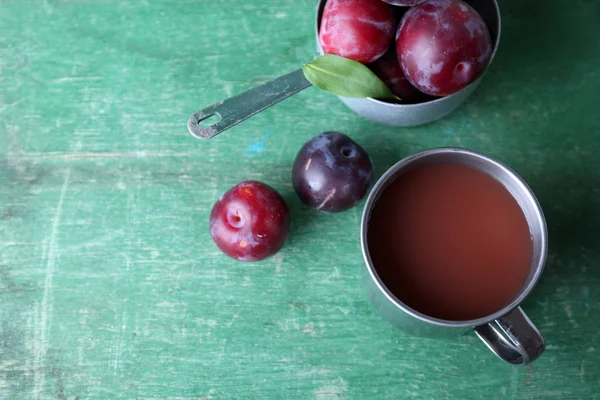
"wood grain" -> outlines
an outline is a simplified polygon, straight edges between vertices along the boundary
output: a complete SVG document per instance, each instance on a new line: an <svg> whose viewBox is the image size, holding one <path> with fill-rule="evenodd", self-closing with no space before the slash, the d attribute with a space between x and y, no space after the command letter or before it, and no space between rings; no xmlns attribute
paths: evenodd
<svg viewBox="0 0 600 400"><path fill-rule="evenodd" d="M593 0L569 2L502 1L503 35L498 56L481 86L464 106L442 121L408 130L377 125L352 113L333 97L312 87L207 142L194 140L187 132L186 120L193 111L298 68L314 56L314 1L153 0L54 1L0 1L0 399L8 399L356 399L596 399L600 398L600 274L599 270L600 176L597 160L600 144L597 95L600 91L600 43L596 38L600 6ZM394 329L373 310L362 290L360 276L362 265L358 233L361 207L336 215L320 215L304 208L293 192L290 179L291 164L302 143L323 130L339 130L352 136L372 154L379 175L402 156L431 146L456 145L483 151L512 165L531 185L546 212L550 234L550 256L543 279L523 306L547 339L547 352L532 366L517 369L499 362L472 334L445 341L415 338ZM206 223L211 206L224 190L244 179L260 179L280 190L290 205L294 225L288 245L273 259L250 265L228 260L211 242Z"/></svg>

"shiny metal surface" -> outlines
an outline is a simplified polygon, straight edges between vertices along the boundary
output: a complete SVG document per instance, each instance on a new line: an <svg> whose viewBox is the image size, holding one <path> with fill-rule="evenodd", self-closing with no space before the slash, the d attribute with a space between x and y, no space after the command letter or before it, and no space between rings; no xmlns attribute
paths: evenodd
<svg viewBox="0 0 600 400"><path fill-rule="evenodd" d="M188 130L195 137L201 139L209 139L288 97L310 86L310 82L306 80L301 69L299 69L241 93L237 95L214 104L196 112L188 118ZM201 126L201 122L214 116L220 118L213 124L205 127Z"/></svg>
<svg viewBox="0 0 600 400"><path fill-rule="evenodd" d="M453 335L474 328L485 343L499 356L509 362L520 359L522 363L532 362L542 352L544 345L543 339L535 327L523 313L521 317L517 311L519 306L536 285L543 271L547 256L548 244L546 222L540 206L533 193L524 181L511 169L499 161L480 153L465 149L444 147L427 150L409 156L395 164L378 180L370 194L365 205L361 222L361 246L366 267L364 271L364 284L370 299L376 309L395 326L417 335L436 337ZM389 291L379 277L371 260L367 243L367 234L370 215L380 195L391 182L400 174L408 170L427 164L448 162L464 164L485 172L500 182L513 196L522 209L527 220L533 241L533 255L529 276L523 287L510 304L494 313L483 318L467 321L451 321L432 318L413 309L404 304Z"/></svg>
<svg viewBox="0 0 600 400"><path fill-rule="evenodd" d="M527 364L539 357L544 350L545 344L543 337L539 331L519 306L509 314L498 319L488 324L475 327L475 332L486 345L492 351L500 358L512 364Z"/></svg>
<svg viewBox="0 0 600 400"><path fill-rule="evenodd" d="M485 72L479 78L461 90L451 95L439 98L435 100L418 104L394 104L370 98L365 99L347 98L338 96L343 103L356 113L370 120L383 124L395 126L413 126L425 124L441 118L449 114L461 105L477 87L483 78ZM465 0L481 15L489 29L494 46L490 62L492 62L499 46L501 30L501 18L498 4L496 0ZM315 24L315 31L317 54L323 54L318 38L320 22L326 0L320 0L317 9Z"/></svg>

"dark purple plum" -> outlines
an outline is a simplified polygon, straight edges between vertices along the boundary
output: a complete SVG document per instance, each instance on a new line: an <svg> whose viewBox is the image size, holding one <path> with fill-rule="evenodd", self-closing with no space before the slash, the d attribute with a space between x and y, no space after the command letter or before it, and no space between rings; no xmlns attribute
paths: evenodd
<svg viewBox="0 0 600 400"><path fill-rule="evenodd" d="M288 207L281 195L274 189L268 185L257 181L245 181L236 185L226 192L214 205L210 217L210 230L211 236L219 248L227 255L237 260L244 261L258 261L266 258L276 253L283 245L288 235L290 227L290 220Z"/></svg>
<svg viewBox="0 0 600 400"><path fill-rule="evenodd" d="M293 187L302 201L315 210L331 213L344 211L356 205L366 194L372 181L374 167L371 158L365 150L350 138L344 134L337 132L325 132L317 135L307 142L300 150L295 159L292 174Z"/></svg>
<svg viewBox="0 0 600 400"><path fill-rule="evenodd" d="M413 104L423 102L433 98L421 92L412 85L406 78L398 61L394 47L392 46L387 53L374 62L367 66L387 85L389 89L401 99L400 103L409 104Z"/></svg>

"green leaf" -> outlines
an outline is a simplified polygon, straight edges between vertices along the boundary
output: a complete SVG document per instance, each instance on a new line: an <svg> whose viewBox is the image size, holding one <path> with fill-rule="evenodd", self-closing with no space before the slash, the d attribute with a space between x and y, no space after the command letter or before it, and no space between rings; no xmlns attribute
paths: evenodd
<svg viewBox="0 0 600 400"><path fill-rule="evenodd" d="M302 70L307 80L317 87L323 90L343 97L356 98L399 99L369 68L359 62L332 54L327 54L319 57L313 61L303 65Z"/></svg>

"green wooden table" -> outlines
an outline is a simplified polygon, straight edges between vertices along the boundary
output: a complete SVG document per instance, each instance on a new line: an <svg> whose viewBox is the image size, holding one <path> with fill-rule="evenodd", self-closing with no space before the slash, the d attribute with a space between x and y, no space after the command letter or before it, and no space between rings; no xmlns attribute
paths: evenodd
<svg viewBox="0 0 600 400"><path fill-rule="evenodd" d="M315 1L151 0L56 1L0 0L0 399L8 399L462 399L600 399L600 165L600 121L598 110L600 47L598 24L600 6L596 0L562 1L502 0L503 35L499 53L484 82L464 107L438 123L407 129L376 125L350 112L337 98L312 87L209 141L197 141L187 133L186 120L193 111L299 67L314 56L313 24ZM379 175L404 155L433 146L456 145L483 151L510 164L532 185L548 217L550 252L545 275L523 306L545 336L548 349L535 365L514 368L496 359L473 334L449 340L419 339L394 329L376 313L364 295L359 276L362 266L358 234L361 206L339 215L318 215L302 205L291 188L290 167L297 150L308 138L323 130L339 130L352 136L372 154ZM224 190L244 179L260 179L280 190L290 205L294 227L287 246L273 258L257 264L236 263L220 253L210 239L206 221L213 203Z"/></svg>

